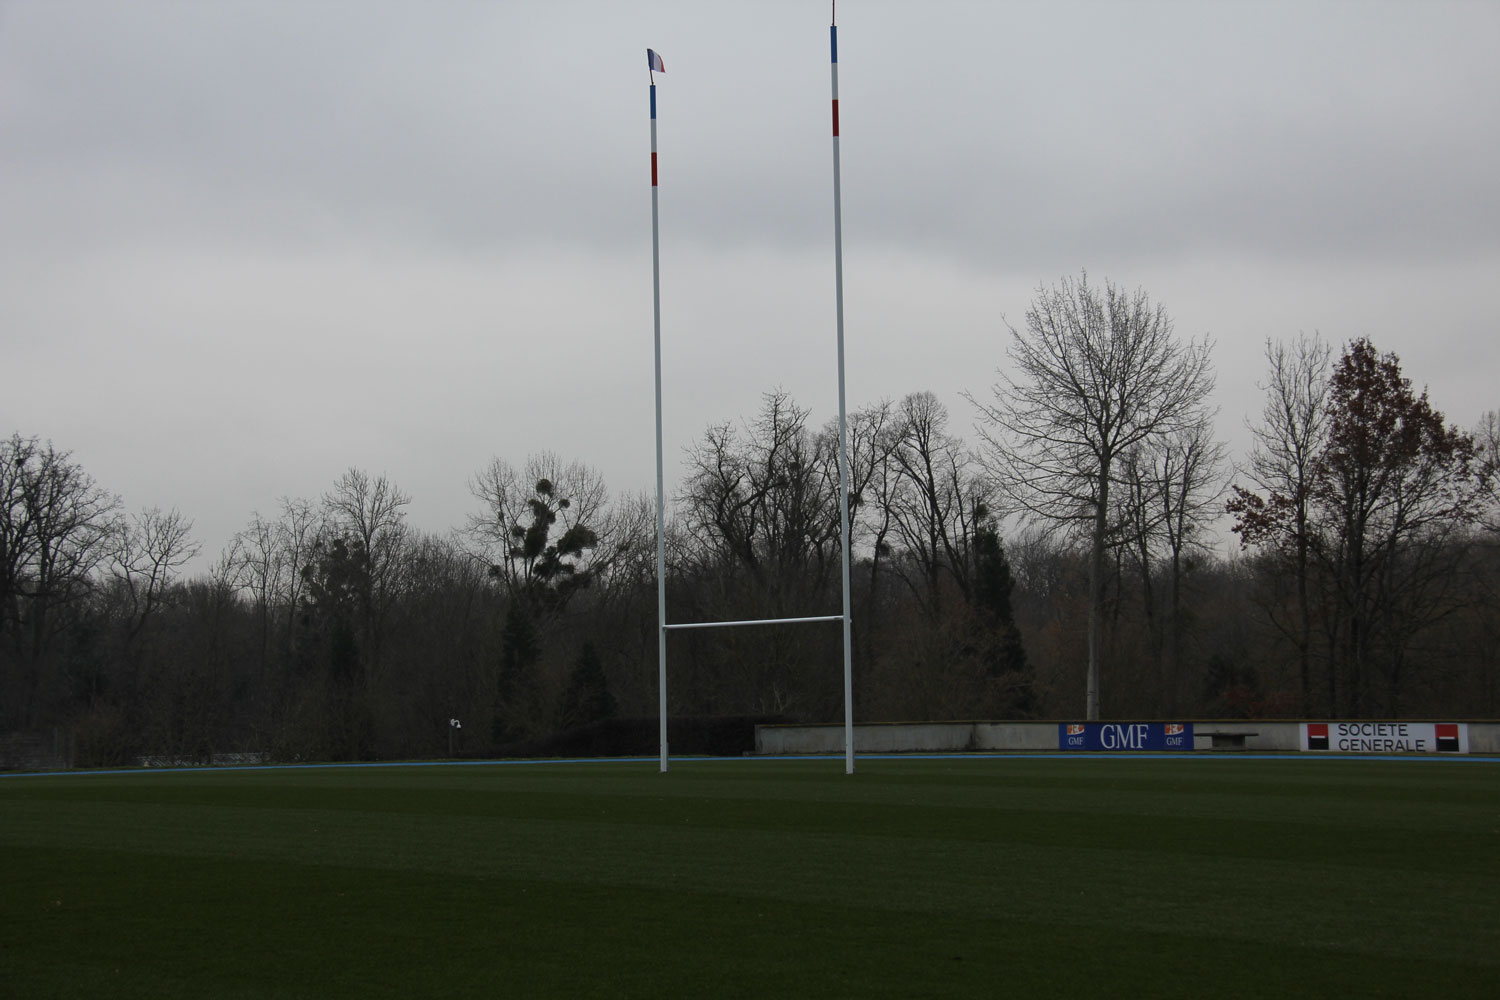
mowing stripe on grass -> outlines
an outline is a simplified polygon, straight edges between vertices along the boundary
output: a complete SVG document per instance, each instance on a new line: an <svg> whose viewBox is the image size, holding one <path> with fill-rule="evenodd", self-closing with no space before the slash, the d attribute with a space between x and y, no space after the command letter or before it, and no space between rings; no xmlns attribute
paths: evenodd
<svg viewBox="0 0 1500 1000"><path fill-rule="evenodd" d="M880 754L850 780L828 757L687 760L664 781L650 757L632 761L538 762L182 769L161 780L77 780L77 773L0 785L0 993L10 996L682 996L833 996L900 997L1195 990L1227 998L1282 994L1491 996L1500 967L1500 785L1486 768L1411 767L1398 760L1202 755L1233 764L1163 766L1180 755L1093 756Z"/></svg>

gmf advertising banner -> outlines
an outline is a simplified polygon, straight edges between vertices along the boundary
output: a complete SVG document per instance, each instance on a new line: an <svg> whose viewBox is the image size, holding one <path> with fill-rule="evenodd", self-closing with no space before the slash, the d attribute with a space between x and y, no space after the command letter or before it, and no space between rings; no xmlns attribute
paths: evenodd
<svg viewBox="0 0 1500 1000"><path fill-rule="evenodd" d="M1098 751L1193 751L1193 723L1059 723L1059 748L1063 750Z"/></svg>

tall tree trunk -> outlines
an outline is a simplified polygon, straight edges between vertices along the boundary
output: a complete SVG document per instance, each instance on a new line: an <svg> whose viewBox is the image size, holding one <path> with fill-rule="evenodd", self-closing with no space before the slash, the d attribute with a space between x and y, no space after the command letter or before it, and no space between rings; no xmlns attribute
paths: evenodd
<svg viewBox="0 0 1500 1000"><path fill-rule="evenodd" d="M1168 714L1176 715L1178 711L1179 665L1179 644L1181 613L1181 578L1182 574L1180 546L1175 546L1172 553L1168 620L1165 625L1164 652L1167 679L1166 704Z"/></svg>
<svg viewBox="0 0 1500 1000"><path fill-rule="evenodd" d="M1107 531L1109 462L1101 462L1098 496L1095 513L1089 570L1089 600L1087 644L1088 648L1088 662L1086 700L1086 720L1097 721L1100 716L1099 676L1100 670L1100 635L1102 620L1103 579L1106 548L1105 543Z"/></svg>
<svg viewBox="0 0 1500 1000"><path fill-rule="evenodd" d="M1297 558L1296 575L1300 620L1300 636L1298 644L1299 667L1302 699L1302 712L1305 717L1312 717L1311 697L1310 650L1312 629L1308 588L1309 558L1306 518L1299 508L1296 524L1297 538ZM1329 711L1333 711L1332 692L1331 688ZM1299 504L1306 502L1299 500Z"/></svg>

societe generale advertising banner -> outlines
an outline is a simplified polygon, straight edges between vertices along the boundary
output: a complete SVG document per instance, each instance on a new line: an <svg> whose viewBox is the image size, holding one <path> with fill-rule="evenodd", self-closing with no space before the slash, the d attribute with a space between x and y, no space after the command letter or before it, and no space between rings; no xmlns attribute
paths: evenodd
<svg viewBox="0 0 1500 1000"><path fill-rule="evenodd" d="M1351 722L1308 722L1301 725L1301 749L1305 751L1337 753L1403 753L1420 754L1443 753L1468 754L1468 728L1466 723L1402 722Z"/></svg>
<svg viewBox="0 0 1500 1000"><path fill-rule="evenodd" d="M1098 751L1193 751L1193 723L1059 723L1059 748L1063 750Z"/></svg>

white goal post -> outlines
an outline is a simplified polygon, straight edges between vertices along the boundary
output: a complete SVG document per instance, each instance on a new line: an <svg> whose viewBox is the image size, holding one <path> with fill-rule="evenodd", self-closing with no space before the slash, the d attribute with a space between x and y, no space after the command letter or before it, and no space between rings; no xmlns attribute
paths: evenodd
<svg viewBox="0 0 1500 1000"><path fill-rule="evenodd" d="M656 86L652 75L650 89L650 113L655 396L657 575L659 659L658 680L659 708L659 768L662 773L669 771L666 648L668 631L690 629L842 621L845 753L845 774L855 773L852 698L849 489L844 347L844 326L837 48L836 24L830 24L836 333L837 359L842 597L842 614L771 619L669 624L666 619L665 505L664 500L659 227L658 214ZM648 49L648 68L652 73L665 70L659 55Z"/></svg>

